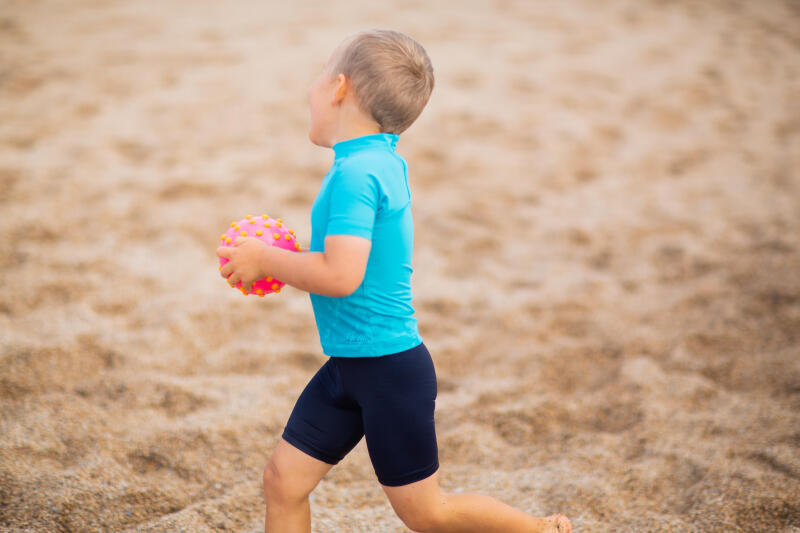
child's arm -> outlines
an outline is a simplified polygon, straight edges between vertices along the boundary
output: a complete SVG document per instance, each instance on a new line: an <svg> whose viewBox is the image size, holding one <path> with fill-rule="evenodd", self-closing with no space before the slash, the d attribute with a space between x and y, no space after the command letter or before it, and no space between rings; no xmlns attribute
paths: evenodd
<svg viewBox="0 0 800 533"><path fill-rule="evenodd" d="M221 274L233 285L241 281L245 290L250 291L252 283L266 276L270 276L292 286L307 292L333 297L347 296L356 290L363 280L371 246L371 241L360 237L345 235L333 235L325 238L325 252L292 252L268 245L255 238L237 238L234 247L218 247L217 256L230 259L221 270Z"/></svg>

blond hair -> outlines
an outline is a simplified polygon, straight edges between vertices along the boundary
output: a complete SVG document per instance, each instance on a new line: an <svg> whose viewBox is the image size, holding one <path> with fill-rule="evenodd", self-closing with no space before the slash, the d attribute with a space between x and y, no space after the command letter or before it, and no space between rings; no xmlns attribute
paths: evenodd
<svg viewBox="0 0 800 533"><path fill-rule="evenodd" d="M434 86L434 77L432 64L425 50L417 41L402 33L390 30L370 30L356 34L343 44L344 48L330 72L332 76L343 74L349 79L360 108L378 123L382 132L399 134L406 130L417 118L427 103Z"/></svg>

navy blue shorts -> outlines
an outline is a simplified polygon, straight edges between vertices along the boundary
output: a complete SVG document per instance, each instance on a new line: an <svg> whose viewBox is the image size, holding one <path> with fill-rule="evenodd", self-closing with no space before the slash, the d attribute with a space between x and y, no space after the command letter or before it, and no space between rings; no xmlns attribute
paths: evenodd
<svg viewBox="0 0 800 533"><path fill-rule="evenodd" d="M375 357L331 357L314 376L299 397L283 433L283 439L310 456L330 464L336 464L365 436L370 457L379 482L387 486L401 486L426 478L438 469L438 451L434 423L434 411L437 389L434 365L425 344L394 354Z"/></svg>

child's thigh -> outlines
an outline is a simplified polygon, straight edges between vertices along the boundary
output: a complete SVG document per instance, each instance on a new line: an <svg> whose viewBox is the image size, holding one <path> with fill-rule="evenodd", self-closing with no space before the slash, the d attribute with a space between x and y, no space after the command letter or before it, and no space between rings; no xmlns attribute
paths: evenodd
<svg viewBox="0 0 800 533"><path fill-rule="evenodd" d="M359 394L368 451L380 483L386 486L400 486L419 481L429 476L438 469L438 450L436 438L434 416L436 392L436 379L432 361L426 347L422 345L397 355L377 358L369 374L361 376L362 382L370 384L363 387Z"/></svg>
<svg viewBox="0 0 800 533"><path fill-rule="evenodd" d="M296 402L282 435L284 440L295 448L316 459L331 465L337 464L360 441L364 434L361 409L353 400L347 397L341 381L341 376L333 361L329 360L319 370L307 385Z"/></svg>

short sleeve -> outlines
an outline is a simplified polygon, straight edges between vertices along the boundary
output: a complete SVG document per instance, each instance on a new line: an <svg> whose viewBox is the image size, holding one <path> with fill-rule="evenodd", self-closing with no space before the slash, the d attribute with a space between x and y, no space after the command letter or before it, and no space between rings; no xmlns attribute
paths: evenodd
<svg viewBox="0 0 800 533"><path fill-rule="evenodd" d="M380 192L376 180L366 172L341 169L331 184L329 220L328 221L326 235L350 235L371 239L378 205Z"/></svg>

